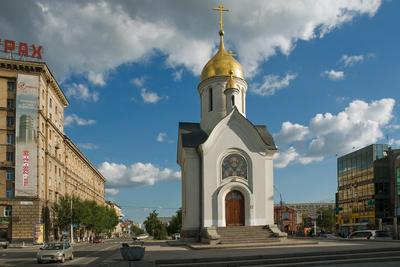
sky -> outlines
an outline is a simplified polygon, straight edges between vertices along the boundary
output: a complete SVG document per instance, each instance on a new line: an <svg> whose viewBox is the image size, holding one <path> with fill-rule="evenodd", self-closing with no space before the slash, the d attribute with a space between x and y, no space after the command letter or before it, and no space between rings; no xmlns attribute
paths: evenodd
<svg viewBox="0 0 400 267"><path fill-rule="evenodd" d="M200 122L200 105L197 87L201 70L218 48L218 15L211 9L220 3L216 1L47 1L9 1L3 3L0 12L0 38L40 44L44 47L44 58L71 103L65 111L65 132L97 167L106 178L106 197L120 204L126 217L141 223L154 208L162 216L171 216L181 205L180 169L176 162L178 122ZM224 14L225 45L235 53L244 68L249 89L247 96L247 118L255 124L265 124L273 135L279 150L274 161L275 201L279 201L279 191L284 202L333 201L337 189L336 157L373 143L388 143L395 148L400 146L399 94L400 74L400 15L400 1L358 0L295 0L289 1L226 0L222 3L231 11Z"/></svg>

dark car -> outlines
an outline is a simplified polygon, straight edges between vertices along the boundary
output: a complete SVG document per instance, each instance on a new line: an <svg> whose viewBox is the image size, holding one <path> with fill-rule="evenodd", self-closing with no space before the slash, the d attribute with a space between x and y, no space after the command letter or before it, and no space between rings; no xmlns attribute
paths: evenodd
<svg viewBox="0 0 400 267"><path fill-rule="evenodd" d="M95 236L93 239L93 243L103 243L103 241L102 237L98 236Z"/></svg>

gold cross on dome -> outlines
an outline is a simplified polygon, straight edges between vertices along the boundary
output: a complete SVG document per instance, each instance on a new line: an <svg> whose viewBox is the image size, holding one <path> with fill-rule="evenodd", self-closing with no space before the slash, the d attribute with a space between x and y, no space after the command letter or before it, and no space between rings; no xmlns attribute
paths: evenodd
<svg viewBox="0 0 400 267"><path fill-rule="evenodd" d="M219 11L220 15L219 22L220 31L223 31L223 12L228 12L229 10L225 8L223 4L220 4L218 7L214 8L213 9L213 10L218 11Z"/></svg>

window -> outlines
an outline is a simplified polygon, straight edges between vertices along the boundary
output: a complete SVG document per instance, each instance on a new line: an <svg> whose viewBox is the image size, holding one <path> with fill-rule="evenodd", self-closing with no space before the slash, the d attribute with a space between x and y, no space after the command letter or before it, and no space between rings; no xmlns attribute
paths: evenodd
<svg viewBox="0 0 400 267"><path fill-rule="evenodd" d="M51 109L52 107L52 99L50 97L49 101L49 105Z"/></svg>
<svg viewBox="0 0 400 267"><path fill-rule="evenodd" d="M7 152L6 155L6 160L10 162L13 162L14 160L14 153L12 152Z"/></svg>
<svg viewBox="0 0 400 267"><path fill-rule="evenodd" d="M6 179L10 181L13 180L14 180L14 170L10 169L7 169L6 172Z"/></svg>
<svg viewBox="0 0 400 267"><path fill-rule="evenodd" d="M14 196L14 192L13 188L7 188L6 191L6 197L9 198L13 198Z"/></svg>
<svg viewBox="0 0 400 267"><path fill-rule="evenodd" d="M15 144L15 135L13 134L7 134L7 144Z"/></svg>
<svg viewBox="0 0 400 267"><path fill-rule="evenodd" d="M8 91L15 91L16 85L15 81L8 81L7 84Z"/></svg>
<svg viewBox="0 0 400 267"><path fill-rule="evenodd" d="M13 99L7 99L7 108L10 109L14 109L15 107L15 100Z"/></svg>
<svg viewBox="0 0 400 267"><path fill-rule="evenodd" d="M8 116L7 119L7 127L11 127L14 126L14 117L12 117Z"/></svg>
<svg viewBox="0 0 400 267"><path fill-rule="evenodd" d="M222 163L222 179L233 176L240 177L247 179L247 163L245 159L242 155L238 154L234 153L236 154L231 154L225 157Z"/></svg>
<svg viewBox="0 0 400 267"><path fill-rule="evenodd" d="M235 106L235 99L234 95L231 95L231 103L232 107Z"/></svg>
<svg viewBox="0 0 400 267"><path fill-rule="evenodd" d="M209 88L209 111L212 111L213 109L213 95L212 88Z"/></svg>
<svg viewBox="0 0 400 267"><path fill-rule="evenodd" d="M12 215L12 206L5 206L4 211L4 217L11 217Z"/></svg>

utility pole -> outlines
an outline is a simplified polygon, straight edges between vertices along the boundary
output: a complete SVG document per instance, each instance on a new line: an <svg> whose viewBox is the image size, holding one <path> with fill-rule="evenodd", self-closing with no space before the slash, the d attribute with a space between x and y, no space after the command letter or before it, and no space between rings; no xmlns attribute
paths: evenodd
<svg viewBox="0 0 400 267"><path fill-rule="evenodd" d="M73 244L74 244L73 229L73 197L71 197L70 209L71 217L70 232L70 243Z"/></svg>
<svg viewBox="0 0 400 267"><path fill-rule="evenodd" d="M279 193L280 201L280 218L279 222L280 230L283 231L283 221L282 216L283 206L282 195L280 191L279 191L275 185L274 186L275 190Z"/></svg>

